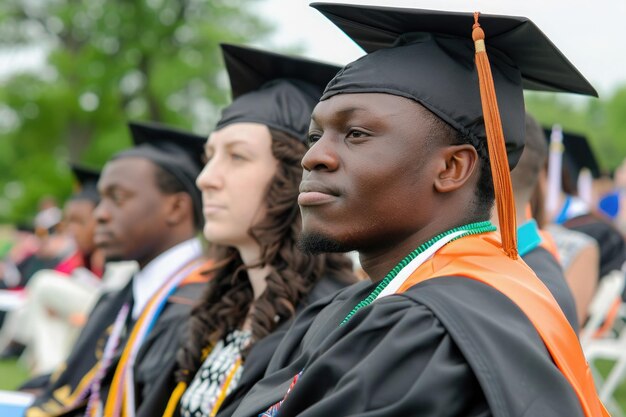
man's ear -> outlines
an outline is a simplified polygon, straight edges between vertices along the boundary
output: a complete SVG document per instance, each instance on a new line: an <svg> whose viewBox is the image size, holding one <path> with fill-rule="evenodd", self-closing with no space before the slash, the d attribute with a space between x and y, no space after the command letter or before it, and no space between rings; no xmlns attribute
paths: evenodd
<svg viewBox="0 0 626 417"><path fill-rule="evenodd" d="M471 144L461 144L445 147L442 151L442 163L434 184L436 191L442 193L446 193L455 191L463 187L471 177L475 170L478 164L478 155L476 150Z"/></svg>
<svg viewBox="0 0 626 417"><path fill-rule="evenodd" d="M178 192L167 196L167 202L166 223L170 226L176 226L193 216L193 204L191 196L185 192Z"/></svg>

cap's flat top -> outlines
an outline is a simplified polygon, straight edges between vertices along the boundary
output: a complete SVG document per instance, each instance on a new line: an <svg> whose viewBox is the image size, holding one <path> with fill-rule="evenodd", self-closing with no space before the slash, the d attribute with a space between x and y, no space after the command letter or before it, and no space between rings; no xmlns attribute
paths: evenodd
<svg viewBox="0 0 626 417"><path fill-rule="evenodd" d="M491 48L497 49L513 61L522 74L523 88L532 90L569 92L597 96L597 92L591 85L533 22L524 17L480 14L479 22L485 33L485 40L488 55ZM325 15L368 53L380 49L394 46L402 35L415 32L425 32L462 38L471 39L474 18L472 13L438 11L430 10L326 3L313 3L310 5Z"/></svg>

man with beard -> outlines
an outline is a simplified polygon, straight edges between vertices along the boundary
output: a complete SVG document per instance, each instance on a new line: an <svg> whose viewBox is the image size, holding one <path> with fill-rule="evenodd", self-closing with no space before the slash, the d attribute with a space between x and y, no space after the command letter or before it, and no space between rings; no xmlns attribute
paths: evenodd
<svg viewBox="0 0 626 417"><path fill-rule="evenodd" d="M206 283L206 278L196 271L203 264L202 247L196 236L202 224L201 199L194 180L203 167L200 159L205 138L158 125L131 123L130 127L135 147L115 155L104 167L98 184L101 200L95 211L96 222L95 241L107 261L136 260L140 269L123 289L104 295L95 306L72 352L64 365L54 373L44 392L26 412L26 416L84 415L96 416L111 416L133 408L152 387L151 383L159 373L161 361L173 360L191 304Z"/></svg>
<svg viewBox="0 0 626 417"><path fill-rule="evenodd" d="M373 281L355 285L323 303L310 306L296 321L275 352L264 378L251 389L233 416L496 416L605 416L575 333L548 289L518 256L515 235L515 214L509 171L518 160L524 144L524 118L523 87L594 94L594 89L527 18L319 3L313 5L368 51L368 55L347 65L329 84L314 111L309 132L311 147L302 160L304 171L299 198L303 220L302 247L312 251L359 251L362 266ZM502 239L488 220L495 198ZM297 323L313 319L307 330Z"/></svg>

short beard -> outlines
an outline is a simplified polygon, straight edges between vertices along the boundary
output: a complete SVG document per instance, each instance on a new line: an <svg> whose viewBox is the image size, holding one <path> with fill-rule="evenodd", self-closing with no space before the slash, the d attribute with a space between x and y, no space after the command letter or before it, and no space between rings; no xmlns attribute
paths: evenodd
<svg viewBox="0 0 626 417"><path fill-rule="evenodd" d="M345 247L339 242L321 234L315 233L302 233L298 242L298 247L301 251L312 254L329 253L338 253L347 252L350 250Z"/></svg>

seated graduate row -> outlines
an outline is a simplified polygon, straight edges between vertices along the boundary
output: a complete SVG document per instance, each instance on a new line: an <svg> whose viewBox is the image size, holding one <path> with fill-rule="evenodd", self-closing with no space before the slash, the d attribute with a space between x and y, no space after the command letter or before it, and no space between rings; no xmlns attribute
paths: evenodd
<svg viewBox="0 0 626 417"><path fill-rule="evenodd" d="M100 200L93 210L95 243L109 261L136 260L141 268L123 289L103 295L93 310L69 358L45 384L26 416L84 415L93 416L296 416L362 415L503 416L542 415L605 416L573 328L578 327L574 303L554 257L538 244L518 254L515 207L509 172L523 156L525 138L541 131L525 114L522 90L527 87L595 95L595 90L528 19L366 6L318 4L314 5L369 53L344 68L244 47L222 46L233 97L208 139L157 124L130 123L135 146L110 158L96 184ZM370 278L357 282L346 254L358 250L361 265ZM495 202L499 232L490 221ZM196 236L200 229L209 244L204 248ZM488 41L491 31L500 35L492 47Z"/></svg>

